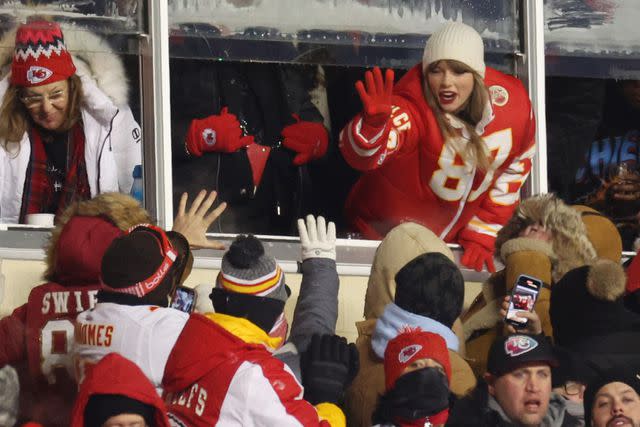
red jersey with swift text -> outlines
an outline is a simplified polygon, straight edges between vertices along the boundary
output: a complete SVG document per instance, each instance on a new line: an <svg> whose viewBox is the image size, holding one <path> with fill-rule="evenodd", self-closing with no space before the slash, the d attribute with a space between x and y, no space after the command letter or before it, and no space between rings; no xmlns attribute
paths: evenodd
<svg viewBox="0 0 640 427"><path fill-rule="evenodd" d="M403 77L394 88L392 114L384 129L372 137L366 137L362 131L362 114L357 116L341 131L340 148L347 162L353 167L364 172L352 189L345 206L347 221L367 238L381 239L393 227L403 222L412 221L422 224L448 242L455 242L462 238L477 242L488 248L492 248L497 232L508 219L519 202L519 191L531 169L531 160L535 152L535 121L527 93L519 80L490 68L486 72L485 83L491 95L491 110L486 111L486 120L476 129L484 140L490 152L490 167L486 173L465 163L451 140L444 140L436 119L424 97L421 64L418 64Z"/></svg>

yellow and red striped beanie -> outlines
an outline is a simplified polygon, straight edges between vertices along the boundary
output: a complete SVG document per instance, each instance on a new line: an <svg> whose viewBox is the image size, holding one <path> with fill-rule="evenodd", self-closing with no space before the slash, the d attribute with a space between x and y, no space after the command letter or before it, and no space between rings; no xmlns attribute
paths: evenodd
<svg viewBox="0 0 640 427"><path fill-rule="evenodd" d="M223 257L221 267L216 286L231 292L272 298L286 301L288 296L286 291L284 273L273 257L265 254L263 245L257 238L251 235L242 235L237 237Z"/></svg>

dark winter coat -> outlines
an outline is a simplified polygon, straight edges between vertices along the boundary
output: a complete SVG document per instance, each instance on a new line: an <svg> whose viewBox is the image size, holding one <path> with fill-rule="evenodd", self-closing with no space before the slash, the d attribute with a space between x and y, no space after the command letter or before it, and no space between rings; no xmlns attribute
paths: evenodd
<svg viewBox="0 0 640 427"><path fill-rule="evenodd" d="M292 114L297 113L303 121L323 122L322 116L311 102L309 91L314 85L316 68L298 65L183 59L171 58L173 169L174 198L178 198L185 191L192 195L203 188L214 189L219 192L219 199L227 202L229 206L222 217L216 222L211 232L223 232L265 234L291 234L295 229L295 220L310 212L312 199L309 166L293 167L292 160L295 153L281 146L281 131L285 126L295 123ZM247 133L254 136L256 143L270 147L271 151L260 183L255 190L247 152L243 149L233 153L206 153L201 157L186 157L184 145L188 127L192 120L218 114L223 107L228 107L230 113L235 114ZM197 43L201 40L187 39L184 43Z"/></svg>

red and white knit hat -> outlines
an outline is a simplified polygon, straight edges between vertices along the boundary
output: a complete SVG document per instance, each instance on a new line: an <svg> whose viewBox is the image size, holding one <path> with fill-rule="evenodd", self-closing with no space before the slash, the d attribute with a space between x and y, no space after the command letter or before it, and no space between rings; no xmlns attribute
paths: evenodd
<svg viewBox="0 0 640 427"><path fill-rule="evenodd" d="M449 22L437 31L432 34L427 41L424 51L422 65L424 71L430 63L442 60L455 60L465 64L475 71L483 78L485 77L484 46L483 41L481 37L475 29L465 24L457 22Z"/></svg>
<svg viewBox="0 0 640 427"><path fill-rule="evenodd" d="M427 358L432 359L442 365L448 380L451 381L451 368L448 349L445 341L440 335L415 328L404 331L388 343L384 355L385 382L387 391L392 388L407 366L417 360Z"/></svg>
<svg viewBox="0 0 640 427"><path fill-rule="evenodd" d="M11 84L23 87L30 87L43 85L67 79L77 72L72 59L65 45L63 35L60 27L56 22L42 21L35 21L21 25L17 30L15 42L15 49L12 67Z"/></svg>

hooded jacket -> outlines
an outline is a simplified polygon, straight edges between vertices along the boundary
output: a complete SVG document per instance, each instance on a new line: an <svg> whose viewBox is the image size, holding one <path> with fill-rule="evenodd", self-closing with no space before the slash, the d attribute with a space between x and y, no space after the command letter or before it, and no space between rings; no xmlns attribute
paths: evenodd
<svg viewBox="0 0 640 427"><path fill-rule="evenodd" d="M78 396L73 409L72 419L70 425L72 427L85 427L84 412L91 396L98 394L112 394L121 395L141 402L155 408L155 427L171 427L167 417L165 405L145 376L134 363L118 354L112 353L106 357L94 367L80 388Z"/></svg>
<svg viewBox="0 0 640 427"><path fill-rule="evenodd" d="M471 395L455 402L451 410L446 426L464 426L493 427L517 427L518 425L509 420L507 416L499 405L496 400L489 395L487 383L481 382ZM569 414L567 410L564 398L552 392L550 399L548 410L540 426L551 427L581 427L583 424L575 417Z"/></svg>
<svg viewBox="0 0 640 427"><path fill-rule="evenodd" d="M217 313L210 313L205 316L193 314L185 326L167 362L163 378L163 386L170 418L174 424L181 426L205 427L229 425L282 426L341 426L345 424L344 415L335 405L324 403L315 408L302 398L303 390L293 374L283 363L271 354L282 338L272 338L248 320Z"/></svg>
<svg viewBox="0 0 640 427"><path fill-rule="evenodd" d="M38 286L30 292L27 303L15 309L11 315L0 320L0 364L25 365L21 371L22 416L32 418L43 412L37 407L50 403L58 406L53 415L40 420L48 425L66 425L75 385L68 387L74 377L73 361L69 352L73 343L74 324L77 313L93 307L99 287L100 267L102 256L111 241L132 225L150 220L146 211L131 197L116 193L105 193L91 200L76 203L67 208L59 218L59 223L53 231L47 249L45 278L51 281ZM51 355L52 347L60 353ZM57 402L67 392L67 399ZM62 370L53 367L62 366Z"/></svg>
<svg viewBox="0 0 640 427"><path fill-rule="evenodd" d="M360 369L354 381L347 391L345 403L345 410L350 425L371 427L371 419L377 403L378 396L384 393L385 389L383 358L376 354L372 345L372 338L376 329L377 320L382 317L386 306L394 301L396 285L394 277L400 269L418 255L429 252L439 252L453 260L453 254L444 242L428 229L415 223L403 223L390 231L377 249L368 283L365 299L364 316L366 320L356 323L358 337L356 343L360 356ZM471 369L464 357L464 342L460 339L458 351L449 351L452 370L451 391L461 397L475 387L476 381Z"/></svg>
<svg viewBox="0 0 640 427"><path fill-rule="evenodd" d="M585 206L567 206L562 200L551 194L544 194L524 200L500 232L496 241L496 255L505 265L504 269L492 275L483 286L482 292L462 317L467 348L467 354L477 375L485 372L488 350L495 337L502 333L503 323L500 314L500 307L505 295L509 293L522 273L543 280L544 286L540 291L534 309L540 318L544 334L548 336L553 335L549 312L552 285L569 270L587 264L592 264L599 258L620 262L622 248L621 239L614 224L598 212ZM550 242L518 236L529 224L541 223L552 235Z"/></svg>
<svg viewBox="0 0 640 427"><path fill-rule="evenodd" d="M104 192L116 192L129 193L133 182L132 172L135 166L141 164L141 130L127 104L127 80L121 59L113 52L105 41L89 31L82 31L77 28L63 27L65 42L71 54L82 84L81 116L85 138L85 159L87 176L92 197ZM18 222L22 202L25 179L28 168L31 148L26 131L19 144L10 146L11 152L0 148L0 223L14 223ZM8 66L11 62L16 31L10 31L0 41L0 66L5 67L0 82L0 98L4 97L9 84Z"/></svg>

